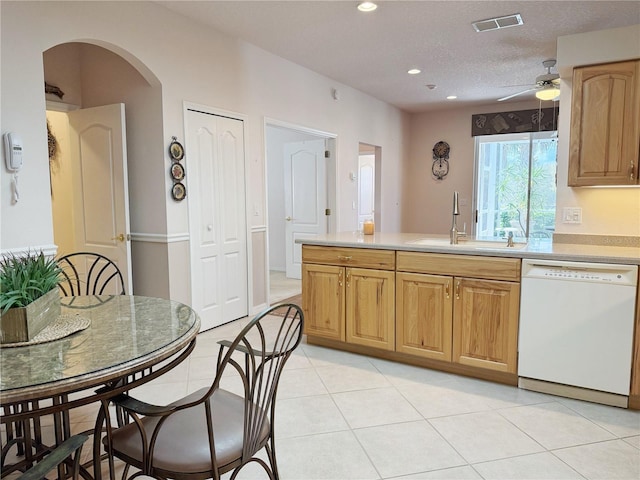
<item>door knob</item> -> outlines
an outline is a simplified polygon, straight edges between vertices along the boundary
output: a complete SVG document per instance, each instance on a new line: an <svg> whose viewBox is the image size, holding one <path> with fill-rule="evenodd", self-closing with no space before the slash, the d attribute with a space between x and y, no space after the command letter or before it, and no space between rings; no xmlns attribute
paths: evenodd
<svg viewBox="0 0 640 480"><path fill-rule="evenodd" d="M285 218L286 221L291 221L292 219L292 217L288 216L286 217Z"/></svg>
<svg viewBox="0 0 640 480"><path fill-rule="evenodd" d="M116 240L120 242L123 242L130 239L130 235L129 234L125 235L124 233L121 233L115 237L112 237L111 240Z"/></svg>

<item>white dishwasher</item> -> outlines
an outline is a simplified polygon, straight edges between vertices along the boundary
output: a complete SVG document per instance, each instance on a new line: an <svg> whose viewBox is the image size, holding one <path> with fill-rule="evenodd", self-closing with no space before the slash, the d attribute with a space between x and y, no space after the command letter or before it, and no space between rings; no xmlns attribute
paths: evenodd
<svg viewBox="0 0 640 480"><path fill-rule="evenodd" d="M519 386L523 388L623 407L627 407L630 384L638 266L626 265L523 259L522 266L518 370Z"/></svg>

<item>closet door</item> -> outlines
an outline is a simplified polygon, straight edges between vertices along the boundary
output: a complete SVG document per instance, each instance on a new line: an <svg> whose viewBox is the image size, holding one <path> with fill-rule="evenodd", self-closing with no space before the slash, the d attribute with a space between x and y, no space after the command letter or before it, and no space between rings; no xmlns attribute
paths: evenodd
<svg viewBox="0 0 640 480"><path fill-rule="evenodd" d="M244 153L243 121L196 111L188 110L186 152L191 246L192 290L192 305L201 317L201 329L205 330L248 315L248 280Z"/></svg>

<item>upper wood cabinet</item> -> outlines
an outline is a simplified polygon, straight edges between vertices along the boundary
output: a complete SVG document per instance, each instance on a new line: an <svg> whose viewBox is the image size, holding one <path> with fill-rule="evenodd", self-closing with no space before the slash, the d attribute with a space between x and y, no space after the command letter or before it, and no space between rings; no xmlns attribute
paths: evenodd
<svg viewBox="0 0 640 480"><path fill-rule="evenodd" d="M629 61L575 68L573 77L568 182L568 186L623 185L634 185L639 183L638 164L640 145L640 60Z"/></svg>

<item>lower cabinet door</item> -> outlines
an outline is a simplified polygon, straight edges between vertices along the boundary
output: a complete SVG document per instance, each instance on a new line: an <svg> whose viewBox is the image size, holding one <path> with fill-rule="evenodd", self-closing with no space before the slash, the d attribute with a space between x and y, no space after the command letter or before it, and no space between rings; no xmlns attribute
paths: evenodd
<svg viewBox="0 0 640 480"><path fill-rule="evenodd" d="M346 342L388 350L395 350L395 272L370 269L346 268L345 286L346 300Z"/></svg>
<svg viewBox="0 0 640 480"><path fill-rule="evenodd" d="M427 358L431 358L444 361L451 361L452 355L452 333L453 277L399 272L396 275L396 351Z"/></svg>
<svg viewBox="0 0 640 480"><path fill-rule="evenodd" d="M302 290L303 294L302 305L305 317L304 331L308 335L343 341L345 340L344 306L344 285L345 267L311 264L302 263Z"/></svg>
<svg viewBox="0 0 640 480"><path fill-rule="evenodd" d="M517 345L520 285L516 283L454 277L453 351L453 361L461 364L511 373L517 373Z"/></svg>

